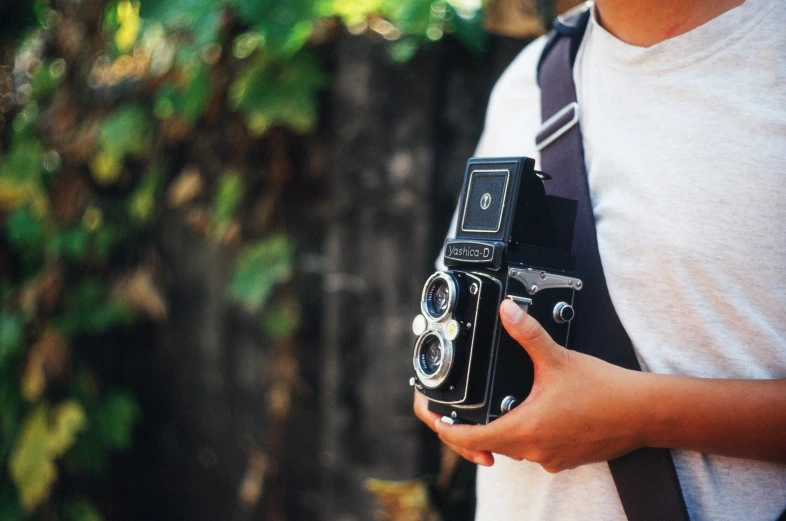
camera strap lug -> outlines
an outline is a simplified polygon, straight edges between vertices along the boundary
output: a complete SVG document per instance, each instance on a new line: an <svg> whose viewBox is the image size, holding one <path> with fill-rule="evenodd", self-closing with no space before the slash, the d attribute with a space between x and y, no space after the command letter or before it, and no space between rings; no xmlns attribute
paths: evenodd
<svg viewBox="0 0 786 521"><path fill-rule="evenodd" d="M582 281L575 277L568 277L549 273L541 270L537 270L530 268L511 268L508 273L510 278L514 279L523 284L530 295L533 295L540 291L547 289L566 288L576 290L581 290L583 286Z"/></svg>

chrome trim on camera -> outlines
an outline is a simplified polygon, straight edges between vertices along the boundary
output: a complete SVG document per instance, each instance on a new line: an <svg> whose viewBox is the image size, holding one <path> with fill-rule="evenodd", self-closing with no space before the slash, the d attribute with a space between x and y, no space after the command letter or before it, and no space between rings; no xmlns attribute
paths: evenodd
<svg viewBox="0 0 786 521"><path fill-rule="evenodd" d="M513 295L507 295L506 299L509 299L515 303L526 313L528 313L528 309L533 303L532 299L517 296Z"/></svg>
<svg viewBox="0 0 786 521"><path fill-rule="evenodd" d="M500 230L506 204L506 197L510 181L511 173L509 169L492 169L482 170L478 169L471 172L463 209L464 211L461 217L461 230L465 232L478 233L496 233ZM475 173L483 173L485 172L492 173L497 172L506 174L505 181L505 187L503 193L498 223L496 229L492 230L487 230L467 228L464 226L468 205L469 197L471 193L472 182L473 182Z"/></svg>
<svg viewBox="0 0 786 521"><path fill-rule="evenodd" d="M583 282L578 278L552 274L541 270L537 270L530 268L523 269L519 268L511 268L508 273L511 278L523 284L530 295L534 295L538 292L546 289L565 288L576 290L581 290L583 286Z"/></svg>
<svg viewBox="0 0 786 521"><path fill-rule="evenodd" d="M452 313L458 296L456 283L452 276L443 271L437 271L429 277L423 287L421 299L421 310L424 317L431 321L440 321ZM432 283L439 278L445 280L448 285L449 300L445 310L441 315L434 317L429 311L427 301L427 292Z"/></svg>
<svg viewBox="0 0 786 521"><path fill-rule="evenodd" d="M413 365L419 381L423 386L429 389L435 389L442 385L450 374L455 356L453 348L453 343L440 334L436 331L430 330L419 337L415 345L413 359ZM438 338L441 350L441 355L439 365L436 371L431 375L424 373L421 363L421 350L425 339L431 336Z"/></svg>

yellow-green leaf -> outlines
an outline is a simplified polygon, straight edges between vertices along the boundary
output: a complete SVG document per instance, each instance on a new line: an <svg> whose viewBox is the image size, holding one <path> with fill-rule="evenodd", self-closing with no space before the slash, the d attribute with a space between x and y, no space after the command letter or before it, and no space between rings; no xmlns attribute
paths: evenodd
<svg viewBox="0 0 786 521"><path fill-rule="evenodd" d="M51 452L47 410L45 406L40 406L29 414L24 421L20 434L10 456L9 469L12 478L17 488L22 505L25 511L30 512L49 496L51 486L56 478L56 471Z"/></svg>
<svg viewBox="0 0 786 521"><path fill-rule="evenodd" d="M60 457L73 445L76 440L76 435L84 429L87 425L87 419L84 411L81 405L74 400L66 400L53 410L53 424L50 433L50 448L54 456Z"/></svg>
<svg viewBox="0 0 786 521"><path fill-rule="evenodd" d="M9 471L19 494L23 509L27 512L32 512L35 508L49 497L52 485L57 478L55 460L62 455L74 444L77 434L85 428L87 424L85 412L79 403L74 400L66 400L52 411L52 422L50 426L50 412L46 405L41 405L28 414L24 421L9 458Z"/></svg>

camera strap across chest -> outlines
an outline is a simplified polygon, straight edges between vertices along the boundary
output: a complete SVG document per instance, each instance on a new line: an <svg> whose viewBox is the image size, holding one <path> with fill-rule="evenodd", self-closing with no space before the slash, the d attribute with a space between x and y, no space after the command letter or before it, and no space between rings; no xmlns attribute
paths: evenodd
<svg viewBox="0 0 786 521"><path fill-rule="evenodd" d="M578 294L578 312L574 321L574 349L631 370L641 370L631 342L616 313L608 291L599 253L594 219L588 186L580 124L580 113L573 76L572 67L589 18L589 8L585 5L557 19L538 66L538 80L541 90L543 127L535 140L540 151L541 169L553 177L547 184L547 193L579 201L578 205L573 247L577 260L577 274L585 284ZM608 462L624 510L629 521L690 521L671 454L668 449L642 448Z"/></svg>

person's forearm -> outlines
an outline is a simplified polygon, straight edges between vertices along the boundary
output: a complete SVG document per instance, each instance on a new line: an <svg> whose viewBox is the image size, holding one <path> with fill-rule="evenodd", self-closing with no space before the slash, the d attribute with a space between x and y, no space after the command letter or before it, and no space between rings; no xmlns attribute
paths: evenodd
<svg viewBox="0 0 786 521"><path fill-rule="evenodd" d="M636 393L640 402L642 444L648 446L684 449L719 455L786 463L786 379L772 380L739 380L705 379L647 373L642 373L640 393Z"/></svg>

